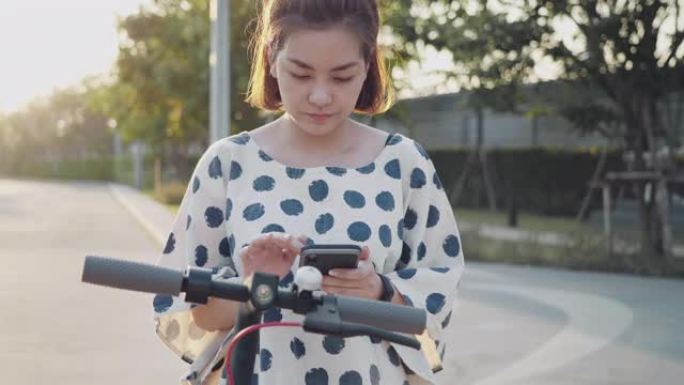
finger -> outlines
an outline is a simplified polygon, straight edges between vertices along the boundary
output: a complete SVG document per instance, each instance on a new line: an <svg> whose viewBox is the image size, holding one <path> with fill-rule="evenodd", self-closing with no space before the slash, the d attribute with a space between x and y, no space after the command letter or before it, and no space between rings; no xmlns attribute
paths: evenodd
<svg viewBox="0 0 684 385"><path fill-rule="evenodd" d="M369 246L363 246L359 255L359 260L363 261L371 259L370 258L370 251L368 247Z"/></svg>
<svg viewBox="0 0 684 385"><path fill-rule="evenodd" d="M374 271L371 262L367 260L359 261L358 267L354 269L343 269L339 268L335 269L331 269L328 274L333 277L350 280L360 280L365 278Z"/></svg>
<svg viewBox="0 0 684 385"><path fill-rule="evenodd" d="M354 297L363 298L370 298L370 294L365 291L356 289L345 288L335 287L325 287L320 288L325 292L329 294Z"/></svg>
<svg viewBox="0 0 684 385"><path fill-rule="evenodd" d="M273 234L274 233L267 233L259 236L254 239L249 244L255 248L262 248L272 242Z"/></svg>
<svg viewBox="0 0 684 385"><path fill-rule="evenodd" d="M362 285L362 281L358 280L354 280L342 279L334 277L328 276L323 276L322 286L334 287L343 288L357 288Z"/></svg>

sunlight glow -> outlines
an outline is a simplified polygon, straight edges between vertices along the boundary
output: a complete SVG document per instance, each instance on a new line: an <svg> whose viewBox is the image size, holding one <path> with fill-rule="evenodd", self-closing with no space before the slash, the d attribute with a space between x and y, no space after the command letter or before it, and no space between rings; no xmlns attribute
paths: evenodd
<svg viewBox="0 0 684 385"><path fill-rule="evenodd" d="M0 0L0 96L0 113L18 109L37 96L50 94L54 89L78 84L87 75L107 73L116 57L118 44L116 25L117 15L125 15L135 12L140 4L148 1L142 0L100 0L96 1L80 0L36 0L28 1Z"/></svg>

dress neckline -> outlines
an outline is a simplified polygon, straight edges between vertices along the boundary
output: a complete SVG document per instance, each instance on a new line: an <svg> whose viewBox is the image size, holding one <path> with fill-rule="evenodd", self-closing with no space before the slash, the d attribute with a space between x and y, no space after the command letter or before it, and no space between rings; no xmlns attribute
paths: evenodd
<svg viewBox="0 0 684 385"><path fill-rule="evenodd" d="M263 150L259 144L258 145L248 131L242 131L238 136L243 138L247 145L251 145L258 152L259 157L282 168L293 170L322 171L334 172L339 171L356 170L365 173L364 171L373 169L376 163L382 159L387 154L390 147L397 142L396 137L400 134L392 133L388 134L383 147L375 157L369 162L362 166L356 167L350 167L331 165L304 167L298 167L287 165L279 161Z"/></svg>

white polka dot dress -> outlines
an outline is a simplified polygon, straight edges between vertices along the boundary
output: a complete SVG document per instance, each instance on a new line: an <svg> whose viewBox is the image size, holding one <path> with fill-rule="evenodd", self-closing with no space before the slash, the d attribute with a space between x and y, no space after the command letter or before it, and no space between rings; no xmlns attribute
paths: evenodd
<svg viewBox="0 0 684 385"><path fill-rule="evenodd" d="M295 168L281 164L259 148L246 131L214 143L199 160L162 254L160 265L184 270L188 265L210 268L229 281L241 282L242 266L236 251L262 233L277 232L306 235L311 243L349 243L369 246L372 260L378 272L386 274L410 306L426 309L428 316L428 334L435 342L439 353L443 355L447 345L441 337L449 322L450 314L464 266L460 238L453 213L431 160L419 144L400 134L390 135L383 149L373 162L358 168L329 167ZM262 329L253 382L263 385L335 385L424 384L434 382L432 371L423 352L366 337L341 338L308 333L298 328L281 327ZM205 332L193 323L190 312L191 305L179 298L159 295L153 298L157 333L169 348L190 364L189 373L181 380L186 384L201 384L209 375L219 377L219 384L226 384L222 367L229 332ZM264 314L264 321L300 321L304 318L287 310L271 309ZM281 287L289 287L293 282L291 273L281 280Z"/></svg>

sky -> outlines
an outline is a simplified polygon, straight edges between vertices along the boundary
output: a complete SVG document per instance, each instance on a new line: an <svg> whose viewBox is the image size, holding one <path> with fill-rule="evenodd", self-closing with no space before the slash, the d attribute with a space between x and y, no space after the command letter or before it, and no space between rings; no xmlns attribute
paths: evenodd
<svg viewBox="0 0 684 385"><path fill-rule="evenodd" d="M118 44L117 17L135 13L141 4L149 4L150 0L0 0L0 114L7 113L20 109L34 99L51 94L55 89L78 85L85 76L109 73L117 56ZM399 97L423 96L436 93L455 91L459 88L453 83L445 82L442 77L428 72L452 68L450 55L429 50L421 53L427 58L422 65L412 63L401 77L408 80L410 86L399 93Z"/></svg>
<svg viewBox="0 0 684 385"><path fill-rule="evenodd" d="M37 96L48 96L54 89L78 84L86 75L108 73L117 55L118 43L116 25L117 15L126 15L135 12L143 0L0 0L0 113L17 110Z"/></svg>
<svg viewBox="0 0 684 385"><path fill-rule="evenodd" d="M126 15L136 12L139 6L150 1L144 0L0 0L0 114L18 110L36 98L50 95L55 89L76 85L86 76L109 73L117 56L118 39L116 25L117 15ZM411 79L420 79L408 97L449 91L440 77L424 76L428 70L448 68L450 61L448 57L431 53L432 59L423 67L416 65L409 67L407 77Z"/></svg>

